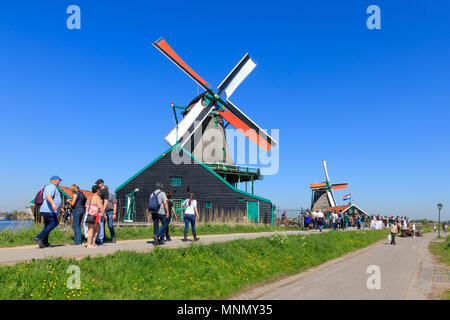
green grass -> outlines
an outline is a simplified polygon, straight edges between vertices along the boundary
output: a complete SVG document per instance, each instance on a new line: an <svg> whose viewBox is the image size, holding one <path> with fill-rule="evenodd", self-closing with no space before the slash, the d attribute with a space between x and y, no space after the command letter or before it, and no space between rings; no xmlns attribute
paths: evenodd
<svg viewBox="0 0 450 320"><path fill-rule="evenodd" d="M12 266L0 266L0 299L140 299L224 299L250 285L272 280L285 275L294 274L385 238L386 230L369 230L348 232L329 232L320 234L283 236L279 235L248 240L239 240L208 245L194 244L186 248L170 249L157 248L149 253L139 253L128 251L120 251L105 257L92 258L88 257L81 260L50 259L33 261ZM67 277L66 270L71 265L79 266L81 271L81 288L72 290L66 288Z"/></svg>
<svg viewBox="0 0 450 320"><path fill-rule="evenodd" d="M444 241L440 242L431 242L429 246L430 251L434 254L439 257L440 262L450 265L450 236L447 236Z"/></svg>
<svg viewBox="0 0 450 320"><path fill-rule="evenodd" d="M214 224L205 224L201 223L196 226L198 236L199 235L242 233L274 231L286 230L282 227L279 227L261 224L257 225ZM33 239L38 234L42 231L44 225L36 224L28 229L13 232L9 230L4 230L0 231L0 247L11 247L36 244ZM153 226L147 227L137 226L139 227L125 227L115 228L117 240L146 239L150 239L153 235ZM73 230L59 227L50 233L49 242L53 244L68 244L73 242ZM173 236L183 236L184 226L177 226L170 224L170 234ZM110 229L106 228L107 241Z"/></svg>
<svg viewBox="0 0 450 320"><path fill-rule="evenodd" d="M445 265L450 265L450 236L447 236L444 241L440 242L432 242L430 243L429 248L430 252L431 252L438 257L440 262L447 264ZM450 290L447 290L440 298L443 300L450 300Z"/></svg>

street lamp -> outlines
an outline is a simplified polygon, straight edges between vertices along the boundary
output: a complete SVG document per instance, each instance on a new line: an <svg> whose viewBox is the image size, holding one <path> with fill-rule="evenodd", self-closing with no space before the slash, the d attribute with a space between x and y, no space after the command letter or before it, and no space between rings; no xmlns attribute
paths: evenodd
<svg viewBox="0 0 450 320"><path fill-rule="evenodd" d="M442 203L438 203L437 206L439 212L438 223L438 237L440 237L440 213L443 206L443 204Z"/></svg>

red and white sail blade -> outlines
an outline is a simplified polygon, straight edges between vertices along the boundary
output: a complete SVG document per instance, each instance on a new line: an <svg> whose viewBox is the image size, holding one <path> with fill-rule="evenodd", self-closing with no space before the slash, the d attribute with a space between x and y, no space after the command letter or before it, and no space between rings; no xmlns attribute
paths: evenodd
<svg viewBox="0 0 450 320"><path fill-rule="evenodd" d="M175 64L196 82L207 91L212 86L202 78L183 61L169 45L164 38L160 38L160 39L152 43L155 47L159 50Z"/></svg>
<svg viewBox="0 0 450 320"><path fill-rule="evenodd" d="M257 65L250 57L247 53L241 60L233 69L222 82L218 87L219 91L219 95L224 89L226 94L227 99L229 99L236 89L245 79L253 70Z"/></svg>
<svg viewBox="0 0 450 320"><path fill-rule="evenodd" d="M269 151L271 147L277 144L277 142L255 123L233 104L227 99L227 111L219 112L223 118L224 118L234 127L243 133L243 134L260 147L267 151Z"/></svg>

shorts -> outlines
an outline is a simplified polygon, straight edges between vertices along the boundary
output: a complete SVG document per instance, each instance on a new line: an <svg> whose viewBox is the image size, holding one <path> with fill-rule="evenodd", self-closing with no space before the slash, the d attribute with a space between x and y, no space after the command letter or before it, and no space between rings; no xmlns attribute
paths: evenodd
<svg viewBox="0 0 450 320"><path fill-rule="evenodd" d="M305 227L308 228L309 228L309 224L311 224L309 222L305 222Z"/></svg>

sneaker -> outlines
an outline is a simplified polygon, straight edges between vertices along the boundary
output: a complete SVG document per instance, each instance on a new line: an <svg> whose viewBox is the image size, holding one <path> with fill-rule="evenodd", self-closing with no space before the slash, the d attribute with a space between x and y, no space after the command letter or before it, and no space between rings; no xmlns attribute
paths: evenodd
<svg viewBox="0 0 450 320"><path fill-rule="evenodd" d="M39 248L45 248L45 245L43 241L41 241L43 240L37 237L35 237L34 240L39 246Z"/></svg>
<svg viewBox="0 0 450 320"><path fill-rule="evenodd" d="M158 238L155 234L153 237L154 243L154 245L158 245L159 243Z"/></svg>
<svg viewBox="0 0 450 320"><path fill-rule="evenodd" d="M116 243L116 238L114 237L113 236L111 242L114 243Z"/></svg>
<svg viewBox="0 0 450 320"><path fill-rule="evenodd" d="M74 242L70 245L75 246L81 245L81 243L78 243Z"/></svg>
<svg viewBox="0 0 450 320"><path fill-rule="evenodd" d="M167 238L166 241L171 241L171 238Z"/></svg>

